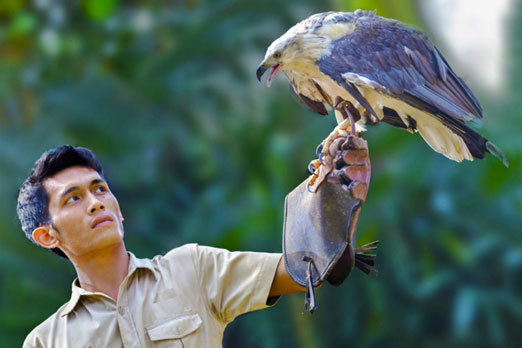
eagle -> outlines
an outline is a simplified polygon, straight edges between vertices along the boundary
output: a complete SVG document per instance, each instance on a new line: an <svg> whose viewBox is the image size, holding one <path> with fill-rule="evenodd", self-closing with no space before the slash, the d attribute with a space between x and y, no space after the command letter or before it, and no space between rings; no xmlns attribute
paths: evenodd
<svg viewBox="0 0 522 348"><path fill-rule="evenodd" d="M322 115L328 115L327 105L334 107L338 127L350 125L353 131L365 131L365 124L372 125L383 122L410 132L418 132L433 150L454 161L482 159L487 152L497 157L508 167L508 161L499 148L471 128L468 124L479 123L483 116L483 111L477 99L463 80L455 73L441 53L424 33L398 21L378 16L372 11L358 10L354 12L328 12L315 14L295 25L270 45L256 72L259 82L266 70L271 69L267 81L268 88L278 72L284 72L296 94L308 108ZM332 142L335 136L333 132L326 140ZM346 111L351 116L357 116L346 118ZM327 150L325 145L322 151L326 154Z"/></svg>

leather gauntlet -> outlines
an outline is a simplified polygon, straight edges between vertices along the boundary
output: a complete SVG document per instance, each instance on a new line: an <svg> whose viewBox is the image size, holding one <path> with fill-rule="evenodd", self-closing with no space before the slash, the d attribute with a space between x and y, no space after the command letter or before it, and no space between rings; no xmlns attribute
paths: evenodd
<svg viewBox="0 0 522 348"><path fill-rule="evenodd" d="M356 226L360 209L366 198L371 174L367 143L364 139L353 136L337 138L332 144L330 153L334 159L331 172L324 175L325 180L311 191L306 180L286 196L283 238L283 249L285 264L288 272L295 282L306 287L305 310L312 312L317 308L313 288L318 286L326 280L337 287L346 279L355 266L368 274L377 274L373 267L375 255L366 253L377 248L378 241L365 245L360 248L355 249Z"/></svg>

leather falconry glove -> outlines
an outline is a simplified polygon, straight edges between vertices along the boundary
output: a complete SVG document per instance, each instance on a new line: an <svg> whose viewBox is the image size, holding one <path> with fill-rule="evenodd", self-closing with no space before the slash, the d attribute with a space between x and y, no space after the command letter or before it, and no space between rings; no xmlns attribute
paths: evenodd
<svg viewBox="0 0 522 348"><path fill-rule="evenodd" d="M285 213L283 237L283 253L287 271L295 282L306 288L305 299L305 310L313 312L317 307L313 289L326 281L338 287L348 276L355 266L367 274L376 275L377 271L373 268L375 255L367 253L377 249L378 240L355 249L357 221L361 207L366 198L370 181L371 171L367 142L359 137L349 135L337 138L330 144L329 153L333 159L333 167L318 186L311 191L308 180L303 181L300 185L287 195L285 202Z"/></svg>

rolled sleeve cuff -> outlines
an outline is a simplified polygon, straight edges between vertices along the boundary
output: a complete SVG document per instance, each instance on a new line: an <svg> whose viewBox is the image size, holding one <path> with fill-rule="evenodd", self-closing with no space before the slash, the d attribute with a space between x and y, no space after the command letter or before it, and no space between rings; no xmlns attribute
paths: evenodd
<svg viewBox="0 0 522 348"><path fill-rule="evenodd" d="M272 297L268 297L277 269L277 267L282 256L280 253L267 253L260 270L252 300L252 306L250 311L254 311L273 306L277 303L280 297L278 296Z"/></svg>

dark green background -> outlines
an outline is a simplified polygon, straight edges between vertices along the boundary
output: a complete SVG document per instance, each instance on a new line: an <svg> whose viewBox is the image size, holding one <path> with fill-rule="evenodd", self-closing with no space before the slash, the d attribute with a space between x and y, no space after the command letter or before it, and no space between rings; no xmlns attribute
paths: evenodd
<svg viewBox="0 0 522 348"><path fill-rule="evenodd" d="M315 147L335 125L334 118L317 116L298 103L281 75L269 90L255 80L255 70L269 44L297 21L313 13L328 10L378 9L378 14L390 16L426 29L414 1L302 1L251 0L121 1L114 0L36 1L8 0L0 4L0 270L0 347L19 347L27 333L69 299L74 270L69 263L33 245L23 236L15 211L17 191L33 162L46 149L66 143L93 148L105 165L109 182L120 202L125 219L127 248L140 257L151 257L189 241L235 250L280 251L284 196L307 176L306 166L314 156ZM359 221L358 244L381 239L378 261L379 277L375 280L356 272L339 288L325 286L318 291L319 310L312 316L302 314L303 295L285 296L275 308L243 316L227 327L224 347L383 347L514 346L522 344L522 60L522 2L513 0L509 23L507 92L494 96L478 92L486 117L481 132L500 147L512 164L508 170L494 158L457 164L432 151L421 138L387 126L372 127L365 135L370 147L373 170L370 192Z"/></svg>

